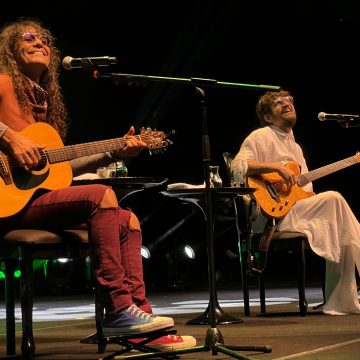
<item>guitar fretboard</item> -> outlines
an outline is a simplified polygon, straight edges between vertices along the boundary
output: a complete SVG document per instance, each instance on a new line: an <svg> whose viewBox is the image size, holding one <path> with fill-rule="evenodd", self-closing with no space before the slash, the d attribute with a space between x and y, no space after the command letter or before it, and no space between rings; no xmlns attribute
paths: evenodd
<svg viewBox="0 0 360 360"><path fill-rule="evenodd" d="M359 153L357 153L357 155L349 157L345 159L339 161L319 168L309 172L305 174L300 175L298 178L298 185L301 187L307 184L308 183L327 175L345 168L355 164L359 162Z"/></svg>
<svg viewBox="0 0 360 360"><path fill-rule="evenodd" d="M91 142L80 144L65 146L60 148L54 149L48 149L44 151L49 163L52 164L67 161L81 157L96 154L118 150L122 148L126 145L126 138L115 138L111 139ZM151 140L151 137L144 135L136 135L135 137L142 140L146 143Z"/></svg>
<svg viewBox="0 0 360 360"><path fill-rule="evenodd" d="M124 139L119 138L119 139L106 140L73 145L71 145L56 149L51 149L45 150L49 163L55 163L67 161L77 158L81 157L95 154L99 153L108 152L120 149L125 146L126 142Z"/></svg>

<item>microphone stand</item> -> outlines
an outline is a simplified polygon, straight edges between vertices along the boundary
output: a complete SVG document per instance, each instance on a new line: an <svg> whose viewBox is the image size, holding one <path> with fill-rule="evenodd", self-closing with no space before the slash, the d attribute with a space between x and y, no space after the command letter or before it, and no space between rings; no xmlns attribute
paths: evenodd
<svg viewBox="0 0 360 360"><path fill-rule="evenodd" d="M352 118L345 120L346 119L337 120L337 121L341 126L345 128L356 127L360 127L360 119L358 118Z"/></svg>
<svg viewBox="0 0 360 360"><path fill-rule="evenodd" d="M94 71L94 78L110 78L117 83L121 81L125 81L130 85L134 84L145 85L150 81L168 82L188 84L195 87L196 92L201 96L202 121L203 133L202 140L203 162L203 169L205 184L205 199L206 229L208 261L209 301L210 328L207 331L204 345L170 351L141 354L136 355L136 359L153 358L167 356L196 352L207 351L211 351L213 356L220 352L237 359L252 359L246 356L238 354L231 350L246 351L254 351L267 353L272 351L271 347L267 345L263 346L247 346L225 345L222 334L217 327L216 308L217 300L215 284L213 230L212 197L210 185L210 143L208 131L207 111L206 94L204 88L214 87L243 88L253 90L271 90L275 91L280 90L280 86L245 84L241 83L221 82L213 79L195 78L181 78L141 75L117 73L101 73L98 71ZM130 355L128 356L122 356L121 359L127 359L134 356Z"/></svg>

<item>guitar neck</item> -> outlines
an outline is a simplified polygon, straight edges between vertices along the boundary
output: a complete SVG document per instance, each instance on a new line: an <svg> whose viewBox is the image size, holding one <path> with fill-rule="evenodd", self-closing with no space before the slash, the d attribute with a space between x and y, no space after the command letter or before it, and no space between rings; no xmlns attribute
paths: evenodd
<svg viewBox="0 0 360 360"><path fill-rule="evenodd" d="M82 157L96 154L118 150L122 148L126 145L126 138L117 138L111 139L98 141L66 146L60 148L54 149L49 149L45 150L48 162L52 164L71 160ZM140 136L135 136L138 138Z"/></svg>
<svg viewBox="0 0 360 360"><path fill-rule="evenodd" d="M300 175L298 178L298 185L301 187L307 184L308 183L335 172L355 164L359 161L356 155L355 155L328 165L319 168L309 172L305 174Z"/></svg>

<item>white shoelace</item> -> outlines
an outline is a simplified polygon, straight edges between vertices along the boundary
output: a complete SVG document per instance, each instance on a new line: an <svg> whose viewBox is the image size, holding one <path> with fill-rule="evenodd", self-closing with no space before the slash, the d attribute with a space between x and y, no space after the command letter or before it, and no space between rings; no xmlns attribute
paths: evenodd
<svg viewBox="0 0 360 360"><path fill-rule="evenodd" d="M167 335L166 337L170 340L177 341L177 339L181 338L181 336L175 335Z"/></svg>
<svg viewBox="0 0 360 360"><path fill-rule="evenodd" d="M152 316L151 314L147 313L139 308L134 304L132 304L125 310L127 311L131 314L138 318L147 320L151 318Z"/></svg>

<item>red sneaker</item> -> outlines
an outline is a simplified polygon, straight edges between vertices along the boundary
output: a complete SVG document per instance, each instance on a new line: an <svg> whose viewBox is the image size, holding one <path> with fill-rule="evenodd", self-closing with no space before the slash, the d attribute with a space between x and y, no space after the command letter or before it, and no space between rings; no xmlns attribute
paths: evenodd
<svg viewBox="0 0 360 360"><path fill-rule="evenodd" d="M146 345L150 346L160 351L171 351L177 349L192 347L196 346L196 340L194 337L190 336L166 335L168 336L163 336L159 338L147 343ZM140 342L144 340L144 338L137 338L135 339L131 339L131 341L136 343Z"/></svg>

